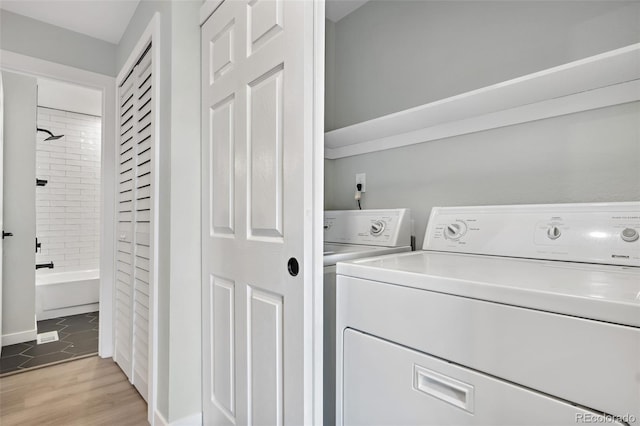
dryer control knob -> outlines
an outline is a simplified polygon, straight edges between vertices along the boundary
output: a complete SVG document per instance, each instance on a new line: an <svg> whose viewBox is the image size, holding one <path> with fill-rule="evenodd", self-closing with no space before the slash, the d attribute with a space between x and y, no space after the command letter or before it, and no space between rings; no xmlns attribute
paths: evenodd
<svg viewBox="0 0 640 426"><path fill-rule="evenodd" d="M557 226L553 225L547 229L547 237L552 240L556 240L557 239L561 236L561 232L559 228Z"/></svg>
<svg viewBox="0 0 640 426"><path fill-rule="evenodd" d="M621 237L623 241L629 242L633 242L637 240L638 240L639 236L638 231L632 228L625 228L621 233Z"/></svg>
<svg viewBox="0 0 640 426"><path fill-rule="evenodd" d="M371 223L370 232L372 236L378 236L382 234L386 226L385 222L381 220L377 220Z"/></svg>

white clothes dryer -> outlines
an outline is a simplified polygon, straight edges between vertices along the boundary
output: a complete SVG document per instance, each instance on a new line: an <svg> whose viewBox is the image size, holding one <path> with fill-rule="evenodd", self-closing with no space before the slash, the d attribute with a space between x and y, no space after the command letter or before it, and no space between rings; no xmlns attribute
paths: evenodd
<svg viewBox="0 0 640 426"><path fill-rule="evenodd" d="M640 203L616 203L433 208L429 221L422 251L340 263L337 268L337 425L563 425L589 423L640 425Z"/></svg>

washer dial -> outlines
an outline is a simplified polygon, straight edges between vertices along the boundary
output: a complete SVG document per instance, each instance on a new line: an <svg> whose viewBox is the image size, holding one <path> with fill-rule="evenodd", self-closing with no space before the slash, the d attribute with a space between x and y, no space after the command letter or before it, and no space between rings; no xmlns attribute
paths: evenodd
<svg viewBox="0 0 640 426"><path fill-rule="evenodd" d="M556 240L557 239L561 236L561 232L558 226L552 225L548 227L547 232L547 237L552 240Z"/></svg>
<svg viewBox="0 0 640 426"><path fill-rule="evenodd" d="M378 236L382 234L385 229L386 225L385 221L380 220L376 220L372 222L370 229L370 234L373 236Z"/></svg>

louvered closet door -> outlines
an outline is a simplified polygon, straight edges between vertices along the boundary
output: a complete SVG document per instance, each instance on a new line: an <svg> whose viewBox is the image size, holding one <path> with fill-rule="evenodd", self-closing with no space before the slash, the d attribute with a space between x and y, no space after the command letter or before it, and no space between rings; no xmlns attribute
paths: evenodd
<svg viewBox="0 0 640 426"><path fill-rule="evenodd" d="M135 113L136 129L135 181L134 186L135 209L134 220L135 234L134 245L135 249L134 266L133 319L133 374L132 381L143 397L147 399L149 360L149 323L150 279L151 211L152 201L151 180L151 166L153 138L152 109L152 90L151 55L149 52L134 70L137 88Z"/></svg>
<svg viewBox="0 0 640 426"><path fill-rule="evenodd" d="M133 79L129 78L120 89L120 138L118 175L117 234L115 309L115 344L114 359L129 378L131 377L132 365L132 333L133 261L133 223L134 161L136 138L134 111L135 111L135 89Z"/></svg>
<svg viewBox="0 0 640 426"><path fill-rule="evenodd" d="M120 213L126 214L127 222L122 221L118 244L118 256L124 258L122 270L118 269L118 284L123 288L116 298L116 323L119 327L116 332L116 360L146 401L148 393L150 331L150 299L152 252L152 214L153 196L152 162L154 150L153 97L152 55L149 51L137 64L128 78L122 86L121 132L126 132L121 146Z"/></svg>

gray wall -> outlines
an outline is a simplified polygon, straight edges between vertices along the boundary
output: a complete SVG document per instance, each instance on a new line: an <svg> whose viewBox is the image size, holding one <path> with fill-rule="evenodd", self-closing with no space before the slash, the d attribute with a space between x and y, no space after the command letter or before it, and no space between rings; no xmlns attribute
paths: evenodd
<svg viewBox="0 0 640 426"><path fill-rule="evenodd" d="M327 63L331 65L327 70L328 89L326 107L327 131L513 78L640 41L640 2L596 1L393 1L376 0L368 3L332 26L327 26Z"/></svg>
<svg viewBox="0 0 640 426"><path fill-rule="evenodd" d="M444 97L640 41L640 2L436 2L372 1L335 24L329 55L334 55L332 66L327 71L333 93L327 94L329 117L335 121L326 127L347 125ZM640 103L634 103L363 155L325 161L325 209L356 209L353 198L355 173L367 172L367 191L362 200L363 208L410 207L414 221L414 231L420 248L430 208L436 206L580 202L640 200Z"/></svg>
<svg viewBox="0 0 640 426"><path fill-rule="evenodd" d="M200 161L201 145L200 50L199 1L173 2L172 31L172 77L171 182L171 232L170 341L170 385L169 420L174 421L202 410L201 381L201 230L201 178Z"/></svg>
<svg viewBox="0 0 640 426"><path fill-rule="evenodd" d="M116 69L116 45L30 18L4 10L0 10L0 48L17 53L86 70L115 77Z"/></svg>
<svg viewBox="0 0 640 426"><path fill-rule="evenodd" d="M170 44L171 36L171 3L167 1L141 0L124 33L117 47L115 55L116 67L116 72L120 71L146 28L150 20L155 12L159 12L161 16L161 36L162 58L163 70L165 65L169 67L171 56ZM169 81L168 75L166 81Z"/></svg>
<svg viewBox="0 0 640 426"><path fill-rule="evenodd" d="M35 314L35 252L34 248L35 236L35 176L36 120L36 78L2 71L4 94L4 165L2 170L4 177L3 199L4 231L15 234L3 241L2 335L26 333L20 341L34 340L36 331ZM10 343L3 339L3 344Z"/></svg>
<svg viewBox="0 0 640 426"><path fill-rule="evenodd" d="M160 234L158 244L159 253L158 296L159 344L158 359L158 411L170 422L201 412L201 327L200 306L201 300L200 251L200 53L199 0L174 2L142 0L139 5L115 53L119 72L155 12L160 12L160 46L160 136L158 142L160 160L158 166L160 176L159 219Z"/></svg>

